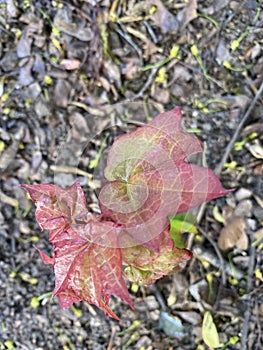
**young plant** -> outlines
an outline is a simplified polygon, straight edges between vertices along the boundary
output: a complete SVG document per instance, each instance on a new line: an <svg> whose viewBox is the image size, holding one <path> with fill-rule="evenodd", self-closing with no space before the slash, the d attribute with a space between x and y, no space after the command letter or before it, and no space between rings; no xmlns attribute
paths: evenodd
<svg viewBox="0 0 263 350"><path fill-rule="evenodd" d="M42 229L50 230L50 241L54 246L54 256L51 258L37 248L44 262L54 265L55 279L55 287L53 297L58 295L60 305L64 309L69 307L75 302L83 300L102 309L107 316L119 319L108 306L110 296L115 295L133 307L133 303L126 286L123 277L130 281L150 285L158 279L178 269L181 263L191 258L191 252L175 244L176 240L170 236L170 217L176 214L184 213L206 201L225 195L231 191L223 188L218 178L212 170L192 164L187 161L189 156L202 152L201 144L196 138L180 130L181 116L180 108L176 107L172 110L159 115L149 123L128 134L119 137L114 143L109 152L105 174L106 182L99 193L100 217L96 217L88 211L84 194L77 179L67 190L52 184L20 185L28 192L36 206L36 219Z"/></svg>

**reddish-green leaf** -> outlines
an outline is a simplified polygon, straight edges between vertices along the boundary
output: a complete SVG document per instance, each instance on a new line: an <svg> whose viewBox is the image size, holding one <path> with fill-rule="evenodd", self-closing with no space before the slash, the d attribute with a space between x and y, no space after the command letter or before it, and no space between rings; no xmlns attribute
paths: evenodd
<svg viewBox="0 0 263 350"><path fill-rule="evenodd" d="M200 142L194 137L180 130L181 114L179 107L170 111L160 114L148 124L127 135L121 137L115 141L109 153L105 175L107 182L102 189L99 197L101 210L110 219L123 225L131 236L137 241L144 244L158 236L169 224L167 216L188 211L204 202L224 195L230 192L223 188L219 180L212 170L188 163L187 158L191 155L202 151Z"/></svg>
<svg viewBox="0 0 263 350"><path fill-rule="evenodd" d="M27 190L36 206L36 219L41 228L44 229L50 230L50 241L55 242L57 238L57 235L63 234L63 230L64 230L72 224L70 223L78 222L84 219L87 221L87 216L89 216L86 206L86 200L82 188L77 180L74 184L67 189L64 189L52 184L29 185L25 184L20 186Z"/></svg>
<svg viewBox="0 0 263 350"><path fill-rule="evenodd" d="M34 185L22 185L29 193L36 206L36 218L41 228L50 230L50 240L54 245L54 257L51 258L38 249L45 264L53 264L56 278L53 296L57 295L62 308L66 308L79 301L84 300L104 310L105 314L118 319L108 305L110 296L114 295L134 306L122 277L122 265L125 265L125 275L129 280L149 284L178 268L182 262L190 259L191 253L187 250L176 247L168 232L169 224L168 216L188 211L203 202L226 194L230 191L224 189L216 176L211 170L190 164L186 159L191 155L202 151L200 141L180 129L181 113L178 107L169 112L160 114L150 123L130 134L121 137L114 143L109 155L105 175L107 182L99 195L102 222L87 211L85 197L78 180L66 190L52 184Z"/></svg>
<svg viewBox="0 0 263 350"><path fill-rule="evenodd" d="M133 282L139 282L145 285L149 285L164 276L179 268L181 263L187 261L192 257L192 253L186 249L175 248L173 241L169 236L169 232L163 232L159 253L151 249L141 245L134 247L124 248L122 249L123 259L123 264L127 266L124 271L126 278Z"/></svg>
<svg viewBox="0 0 263 350"><path fill-rule="evenodd" d="M61 308L68 308L75 302L83 300L95 305L103 310L106 315L119 319L107 305L111 294L119 297L133 307L132 301L122 277L122 258L121 251L118 247L118 237L120 229L112 222L98 222L96 218L87 211L85 197L77 180L73 185L66 190L51 184L37 185L22 185L29 193L37 208L36 213L36 218L41 228L50 230L50 240L54 245L54 258L49 257L37 248L45 264L54 264L55 280L55 288L52 296L58 295Z"/></svg>
<svg viewBox="0 0 263 350"><path fill-rule="evenodd" d="M116 318L113 314L106 305L108 302L110 295L114 295L122 299L132 306L133 304L125 284L122 277L122 261L121 250L117 247L117 236L115 228L112 223L105 222L101 223L97 222L90 222L87 224L78 226L73 229L69 228L65 235L65 239L55 243L54 258L54 269L56 277L56 284L53 296L58 295L61 307L66 308L72 304L72 296L96 305L102 309L108 315ZM107 238L102 246L93 242L98 240L107 233Z"/></svg>

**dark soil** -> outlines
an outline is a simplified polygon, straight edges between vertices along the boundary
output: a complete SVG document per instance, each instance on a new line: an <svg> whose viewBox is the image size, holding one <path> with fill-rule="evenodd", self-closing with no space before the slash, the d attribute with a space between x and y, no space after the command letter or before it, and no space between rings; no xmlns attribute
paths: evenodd
<svg viewBox="0 0 263 350"><path fill-rule="evenodd" d="M228 145L261 86L263 78L263 9L261 0L231 1L162 1L158 0L136 1L102 1L82 0L62 1L0 0L0 201L0 349L43 350L110 349L207 349L202 339L202 320L206 309L211 311L224 349L262 350L263 338L262 240L263 223L263 97L259 95L222 168L219 166ZM133 130L161 112L170 109L176 105L181 106L184 117L184 126L204 142L204 156L198 162L218 170L223 186L238 189L226 198L218 199L195 211L199 219L199 235L186 237L187 246L194 252L194 257L181 272L164 278L151 287L129 286L136 308L132 310L119 300L112 298L110 306L123 322L107 319L101 311L83 302L66 311L61 311L57 299L49 300L54 286L54 275L51 267L43 264L33 244L52 256L52 247L48 242L48 232L42 232L35 221L33 205L19 185L23 183L53 183L65 187L69 185L78 177L85 192L90 210L98 214L97 194L103 180L103 172L108 148L117 136ZM170 331L163 323L166 316L165 309L172 318ZM97 157L103 151L95 170L89 165ZM104 150L103 139L107 144Z"/></svg>

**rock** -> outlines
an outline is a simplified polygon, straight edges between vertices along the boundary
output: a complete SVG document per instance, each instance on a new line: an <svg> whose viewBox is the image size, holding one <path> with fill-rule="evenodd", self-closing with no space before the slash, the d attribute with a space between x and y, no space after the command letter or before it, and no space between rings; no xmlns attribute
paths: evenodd
<svg viewBox="0 0 263 350"><path fill-rule="evenodd" d="M251 200L247 199L246 200L242 200L236 207L234 212L236 216L245 217L251 217L251 212L253 207L252 202Z"/></svg>
<svg viewBox="0 0 263 350"><path fill-rule="evenodd" d="M177 312L177 315L183 319L185 321L191 324L196 325L201 324L202 320L200 314L196 312L192 311L179 311L181 312Z"/></svg>
<svg viewBox="0 0 263 350"><path fill-rule="evenodd" d="M252 191L248 189L244 188L240 188L239 190L235 192L235 197L238 202L242 201L242 200L250 198L252 195Z"/></svg>
<svg viewBox="0 0 263 350"><path fill-rule="evenodd" d="M159 321L159 328L163 330L166 334L167 335L172 338L180 338L184 336L185 334L185 330L183 325L179 318L170 315L166 312L162 311L161 314Z"/></svg>
<svg viewBox="0 0 263 350"><path fill-rule="evenodd" d="M159 305L156 299L153 295L149 295L151 296L147 296L145 302L146 300L147 307L148 305L149 310L152 310L159 309Z"/></svg>

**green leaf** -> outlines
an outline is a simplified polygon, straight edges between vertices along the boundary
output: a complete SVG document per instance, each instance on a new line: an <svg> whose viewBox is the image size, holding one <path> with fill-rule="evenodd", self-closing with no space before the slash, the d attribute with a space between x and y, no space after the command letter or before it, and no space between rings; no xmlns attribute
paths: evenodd
<svg viewBox="0 0 263 350"><path fill-rule="evenodd" d="M213 320L211 313L208 311L206 311L204 315L202 326L202 336L204 341L206 345L212 348L216 348L220 346L219 337L216 326Z"/></svg>
<svg viewBox="0 0 263 350"><path fill-rule="evenodd" d="M182 232L193 233L197 233L197 229L194 225L196 221L196 219L192 214L187 212L188 213L183 213L172 216L169 216L170 224L170 237L173 239L175 247L180 248L184 248L185 246L184 240L182 234Z"/></svg>
<svg viewBox="0 0 263 350"><path fill-rule="evenodd" d="M213 211L213 215L216 221L220 223L224 223L223 224L225 223L225 219L224 218L220 212L218 207L216 206L214 206Z"/></svg>

